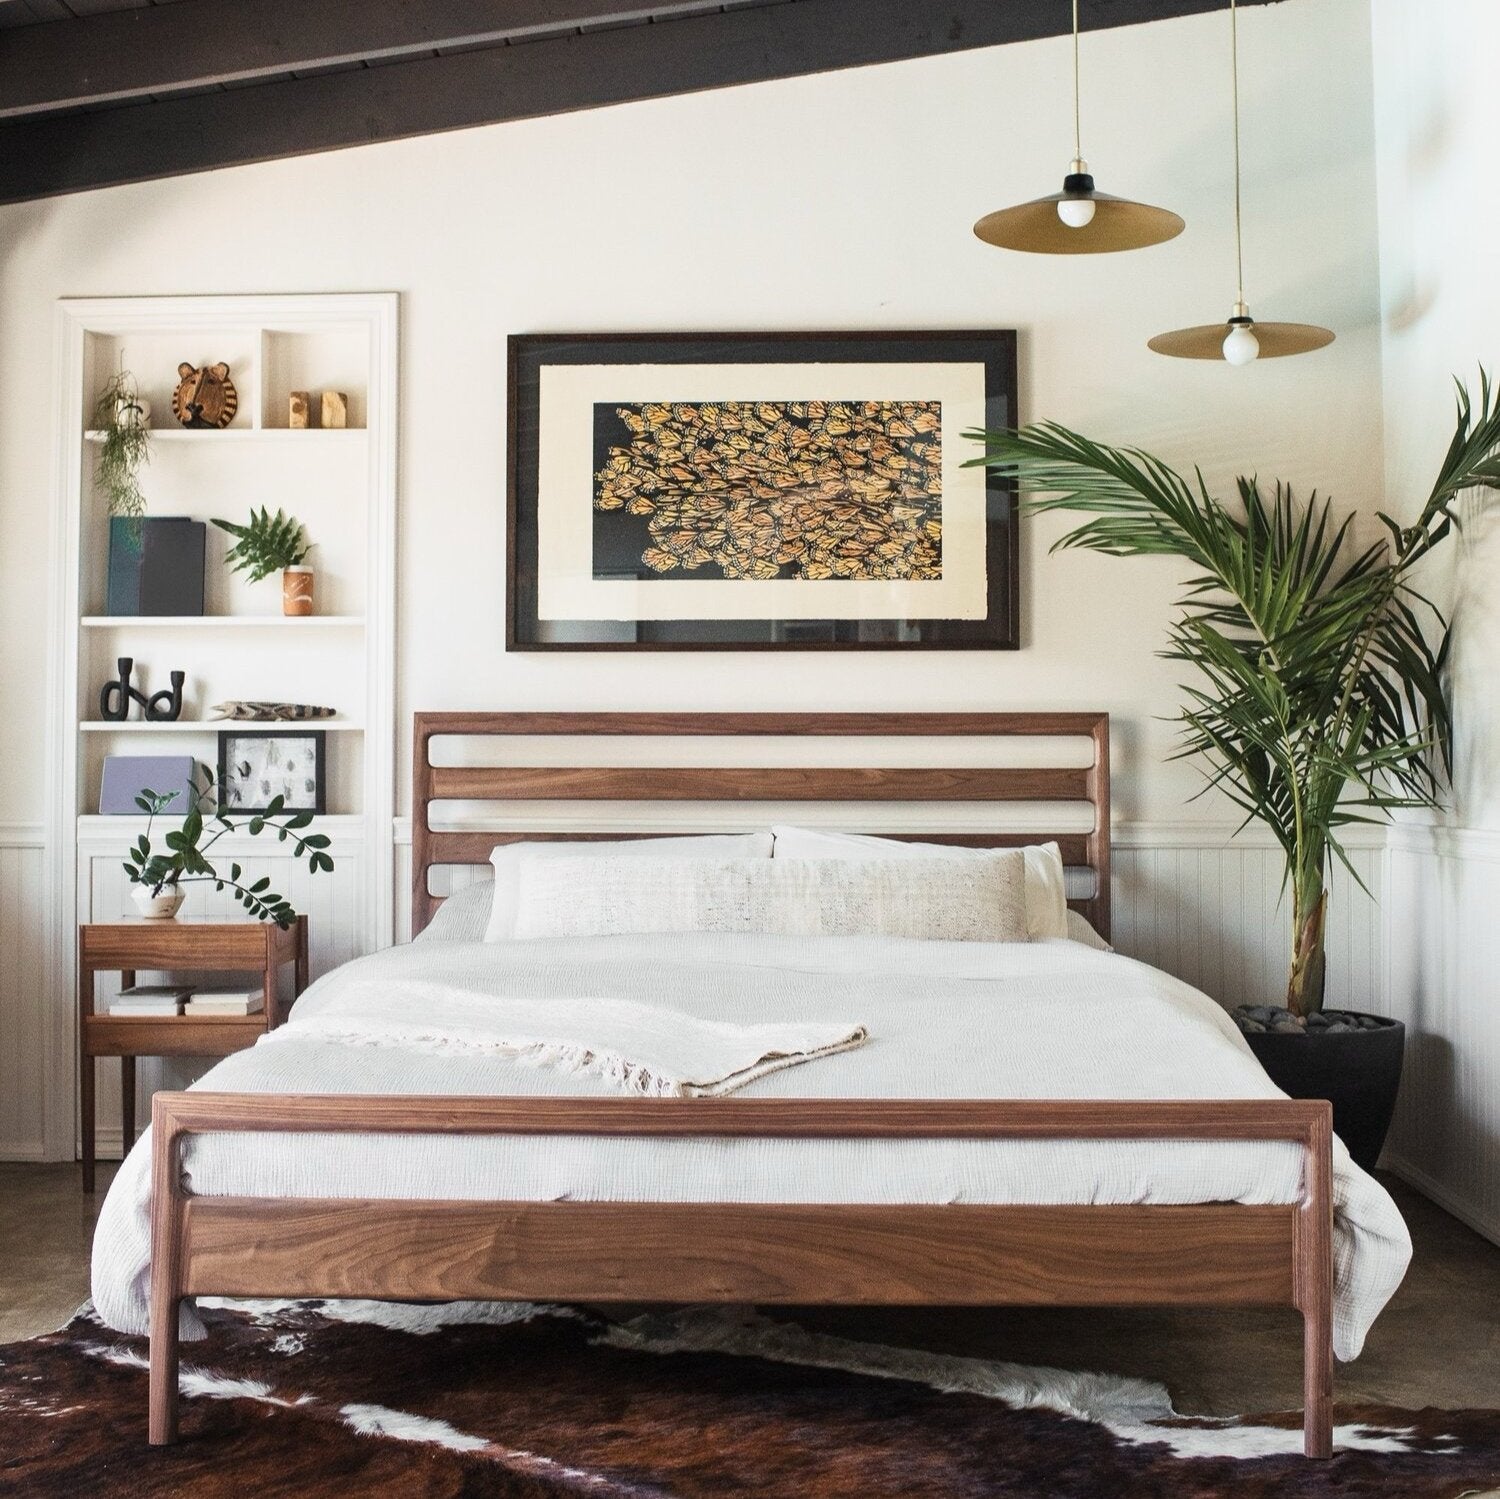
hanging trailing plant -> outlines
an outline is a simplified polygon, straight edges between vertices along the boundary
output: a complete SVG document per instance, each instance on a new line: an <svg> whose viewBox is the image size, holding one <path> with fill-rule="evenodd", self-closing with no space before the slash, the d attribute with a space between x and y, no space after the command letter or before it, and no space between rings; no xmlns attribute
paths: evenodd
<svg viewBox="0 0 1500 1499"><path fill-rule="evenodd" d="M144 513L147 504L139 482L139 470L150 459L149 407L141 400L134 376L122 368L108 380L98 395L92 424L104 435L94 475L95 489L106 498L109 515L138 518Z"/></svg>

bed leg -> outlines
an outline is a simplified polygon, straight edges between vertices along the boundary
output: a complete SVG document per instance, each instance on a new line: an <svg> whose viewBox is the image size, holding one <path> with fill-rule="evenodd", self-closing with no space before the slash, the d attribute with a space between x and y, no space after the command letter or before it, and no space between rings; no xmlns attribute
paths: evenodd
<svg viewBox="0 0 1500 1499"><path fill-rule="evenodd" d="M1332 1357L1329 1326L1317 1317L1304 1313L1304 1452L1308 1458L1327 1459L1332 1456Z"/></svg>
<svg viewBox="0 0 1500 1499"><path fill-rule="evenodd" d="M1325 1104L1323 1114L1313 1123L1308 1136L1304 1197L1298 1213L1295 1246L1295 1298L1303 1317L1303 1342L1304 1454L1310 1458L1326 1459L1332 1456L1332 1394L1333 1372L1332 1333L1332 1217L1331 1106Z"/></svg>
<svg viewBox="0 0 1500 1499"><path fill-rule="evenodd" d="M148 1441L153 1446L173 1445L178 1433L179 1310L181 1301L183 1238L183 1199L180 1180L179 1132L171 1114L170 1095L158 1094L153 1100L153 1183L152 1187L149 1352Z"/></svg>
<svg viewBox="0 0 1500 1499"><path fill-rule="evenodd" d="M178 1432L178 1323L179 1302L174 1298L159 1298L153 1293L150 1337L148 1439L151 1446L166 1446L176 1443Z"/></svg>

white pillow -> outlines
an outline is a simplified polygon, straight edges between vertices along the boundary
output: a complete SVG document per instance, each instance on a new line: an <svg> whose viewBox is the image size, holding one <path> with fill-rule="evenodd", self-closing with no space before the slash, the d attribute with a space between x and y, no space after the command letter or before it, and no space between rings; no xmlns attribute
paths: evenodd
<svg viewBox="0 0 1500 1499"><path fill-rule="evenodd" d="M482 942L493 905L493 882L487 878L466 886L446 898L426 926L413 940L418 941L453 941Z"/></svg>
<svg viewBox="0 0 1500 1499"><path fill-rule="evenodd" d="M791 936L872 935L954 941L1025 942L1024 860L1018 850L985 861L923 860L770 860L639 859L579 856L522 862L514 935L524 938L666 932L749 932Z"/></svg>
<svg viewBox="0 0 1500 1499"><path fill-rule="evenodd" d="M914 842L824 830L775 825L772 830L775 841L773 853L775 858L866 860L923 858L988 859L1005 852ZM1021 850L1025 864L1025 897L1028 937L1034 940L1068 936L1065 872L1057 842L1028 846Z"/></svg>
<svg viewBox="0 0 1500 1499"><path fill-rule="evenodd" d="M581 844L575 841L523 842L495 846L489 859L495 870L493 902L484 938L487 943L513 938L519 886L519 871L523 861L575 857L585 848L591 855L633 859L648 858L771 859L772 841L770 833L751 834L662 837Z"/></svg>
<svg viewBox="0 0 1500 1499"><path fill-rule="evenodd" d="M1098 951L1113 952L1113 948L1081 913L1071 910L1067 911L1067 935L1069 939Z"/></svg>

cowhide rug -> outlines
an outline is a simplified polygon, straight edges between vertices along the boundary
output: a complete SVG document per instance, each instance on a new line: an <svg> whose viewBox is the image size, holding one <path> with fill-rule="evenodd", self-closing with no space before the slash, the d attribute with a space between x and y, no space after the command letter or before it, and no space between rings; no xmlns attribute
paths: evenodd
<svg viewBox="0 0 1500 1499"><path fill-rule="evenodd" d="M1365 1499L1451 1499L1500 1487L1500 1412L1339 1407L1333 1461L1305 1461L1295 1414L1212 1421L1175 1417L1159 1384L910 1351L831 1337L751 1314L692 1310L613 1324L568 1308L468 1304L414 1307L365 1302L207 1302L209 1339L184 1347L182 1442L172 1449L147 1448L145 1342L105 1330L86 1307L62 1332L0 1349L0 1492L35 1499L293 1495L340 1496L599 1496L603 1499L675 1499L744 1494L773 1499L865 1499L886 1495L1039 1499Z"/></svg>

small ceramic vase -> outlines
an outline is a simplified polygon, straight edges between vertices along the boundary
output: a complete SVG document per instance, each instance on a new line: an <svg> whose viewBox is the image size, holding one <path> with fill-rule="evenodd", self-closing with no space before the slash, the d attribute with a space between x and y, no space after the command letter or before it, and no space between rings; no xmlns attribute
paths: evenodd
<svg viewBox="0 0 1500 1499"><path fill-rule="evenodd" d="M283 594L283 613L287 616L310 616L313 612L314 590L314 570L306 566L288 566L282 572Z"/></svg>
<svg viewBox="0 0 1500 1499"><path fill-rule="evenodd" d="M178 886L166 886L159 893L153 894L150 885L132 885L131 898L139 914L145 919L164 920L174 918L185 900L186 892Z"/></svg>

